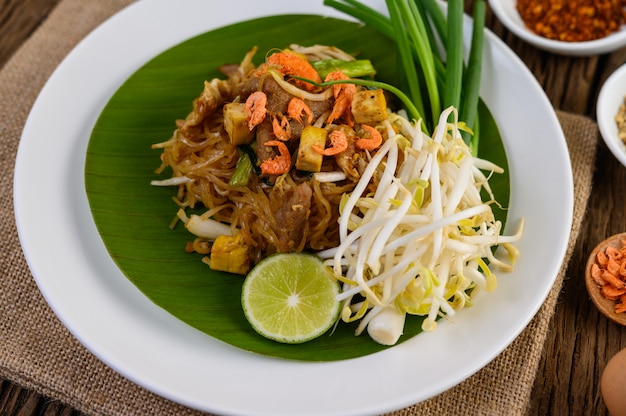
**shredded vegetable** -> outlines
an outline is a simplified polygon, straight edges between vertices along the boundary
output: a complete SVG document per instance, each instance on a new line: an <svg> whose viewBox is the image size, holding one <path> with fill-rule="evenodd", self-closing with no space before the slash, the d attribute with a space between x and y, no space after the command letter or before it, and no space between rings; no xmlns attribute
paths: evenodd
<svg viewBox="0 0 626 416"><path fill-rule="evenodd" d="M485 19L485 1L475 1L473 29L467 68L464 63L463 0L448 0L447 17L435 0L387 0L388 17L356 0L324 0L325 4L350 15L377 29L396 43L401 62L403 85L400 92L392 91L401 101L409 117L408 121L393 113L387 121L387 140L372 157L364 173L351 194L344 197L339 220L340 246L321 253L345 287L339 298L343 303L342 320L347 322L360 321L356 331L357 335L366 330L375 341L388 345L396 343L402 332L406 314L425 316L421 329L428 331L435 329L439 316L450 318L460 309L471 304L477 292L494 290L497 283L492 267L511 270L518 253L513 243L522 237L523 219L514 235L502 236L502 223L495 218L490 205L497 204L489 186L487 175L502 172L501 167L477 158L479 134L478 111ZM508 261L501 260L493 254L498 246L510 255ZM367 193L368 185L374 180L379 182L375 192ZM481 193L489 195L484 202Z"/></svg>
<svg viewBox="0 0 626 416"><path fill-rule="evenodd" d="M340 227L340 246L320 253L344 284L344 291L338 296L344 303L343 321L361 320L356 333L361 333L375 316L391 307L405 314L424 315L423 330L434 330L438 316L452 317L456 311L471 303L475 295L482 290L495 290L496 281L492 266L510 271L518 254L512 244L521 238L523 221L514 235L502 236L502 223L495 218L491 206L494 202L485 174L478 168L488 168L490 174L502 170L489 162L476 159L461 138L456 108L450 107L442 113L432 137L426 136L419 127L396 115L387 120L388 139L370 161L360 181L341 206ZM373 176L380 177L380 184L373 195L364 192ZM491 250L500 244L511 258L502 261ZM492 196L490 201L484 202L481 197L481 190ZM391 325L395 332L399 325Z"/></svg>

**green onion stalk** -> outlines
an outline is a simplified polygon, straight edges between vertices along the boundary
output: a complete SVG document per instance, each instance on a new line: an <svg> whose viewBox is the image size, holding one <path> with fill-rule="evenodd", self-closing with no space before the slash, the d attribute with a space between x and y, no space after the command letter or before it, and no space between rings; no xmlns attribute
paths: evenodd
<svg viewBox="0 0 626 416"><path fill-rule="evenodd" d="M472 37L466 65L464 58L463 16L464 12L463 0L448 0L446 15L436 0L386 0L388 16L356 0L324 0L324 4L349 15L372 27L393 41L397 48L401 61L400 65L402 84L401 89L380 82L376 87L386 89L398 97L411 118L423 120L423 128L426 133L432 132L443 109L453 106L458 110L460 121L466 126L462 137L475 156L478 148L478 110L486 10L485 0L475 0L473 10ZM365 80L352 80L367 86L375 81Z"/></svg>

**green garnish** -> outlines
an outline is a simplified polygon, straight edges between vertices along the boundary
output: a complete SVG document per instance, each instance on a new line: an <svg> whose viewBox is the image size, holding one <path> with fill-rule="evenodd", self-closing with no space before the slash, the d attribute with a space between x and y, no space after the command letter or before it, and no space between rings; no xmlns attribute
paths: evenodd
<svg viewBox="0 0 626 416"><path fill-rule="evenodd" d="M346 61L338 59L325 59L323 60L311 61L311 64L318 73L322 79L325 79L327 75L336 70L341 70L346 76L358 78L359 77L372 77L377 73L370 60L362 60Z"/></svg>
<svg viewBox="0 0 626 416"><path fill-rule="evenodd" d="M410 116L414 118L417 113L422 117L426 132L431 132L436 124L443 107L454 106L459 111L460 121L465 123L470 131L475 127L479 95L485 23L485 0L477 0L474 5L472 39L467 67L464 63L463 24L463 0L449 0L447 18L435 0L386 0L389 17L355 0L324 0L324 4L349 15L376 29L382 34L390 38L397 46L401 60L403 97L399 96ZM478 138L476 128L473 135L464 134L464 140L476 152ZM406 107L407 100L412 103L411 108Z"/></svg>
<svg viewBox="0 0 626 416"><path fill-rule="evenodd" d="M252 162L248 153L240 149L238 149L239 155L236 165L235 170L229 181L229 185L234 187L239 186L243 186L247 185L251 174L253 171L253 166Z"/></svg>

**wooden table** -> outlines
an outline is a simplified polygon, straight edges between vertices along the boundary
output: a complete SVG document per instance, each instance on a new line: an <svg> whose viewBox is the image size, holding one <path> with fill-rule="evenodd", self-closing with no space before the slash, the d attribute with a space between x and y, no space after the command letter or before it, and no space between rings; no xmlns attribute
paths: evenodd
<svg viewBox="0 0 626 416"><path fill-rule="evenodd" d="M532 396L531 415L606 415L607 411L599 393L599 380L604 366L610 357L626 346L626 330L599 314L588 298L582 277L587 255L598 242L610 235L626 231L626 172L601 141L598 151L594 184L586 217L571 260L565 282L551 326ZM488 11L487 25L520 56L538 79L555 108L572 113L595 117L595 103L599 89L609 74L626 61L626 48L611 54L586 58L575 58L559 56L540 51L516 38ZM45 18L60 0L1 0L0 5L0 68ZM0 379L0 415L80 415L77 411L50 400L8 381ZM469 11L472 0L465 2Z"/></svg>

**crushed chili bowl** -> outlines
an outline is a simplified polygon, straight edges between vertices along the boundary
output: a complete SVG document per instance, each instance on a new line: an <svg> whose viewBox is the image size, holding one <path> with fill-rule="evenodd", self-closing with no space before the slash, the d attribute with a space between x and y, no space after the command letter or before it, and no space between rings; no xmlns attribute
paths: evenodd
<svg viewBox="0 0 626 416"><path fill-rule="evenodd" d="M589 41L577 42L572 42L560 41L543 37L535 33L528 28L519 14L516 8L517 0L488 0L489 5L496 16L504 25L506 28L522 39L538 48L557 54L572 56L587 56L598 55L611 52L626 46L626 25L622 25L621 29L603 38Z"/></svg>
<svg viewBox="0 0 626 416"><path fill-rule="evenodd" d="M602 294L598 285L594 280L591 274L592 265L596 262L596 256L601 251L605 251L607 247L611 246L619 249L621 246L621 240L626 238L626 233L620 233L607 238L598 244L592 251L587 261L585 272L585 285L590 298L599 311L612 321L621 325L626 326L626 313L615 313L615 307L616 301L605 298Z"/></svg>
<svg viewBox="0 0 626 416"><path fill-rule="evenodd" d="M615 118L626 95L626 64L621 66L608 77L602 86L596 104L596 118L599 130L604 141L611 152L622 165L626 166L626 144L619 138L618 127Z"/></svg>

